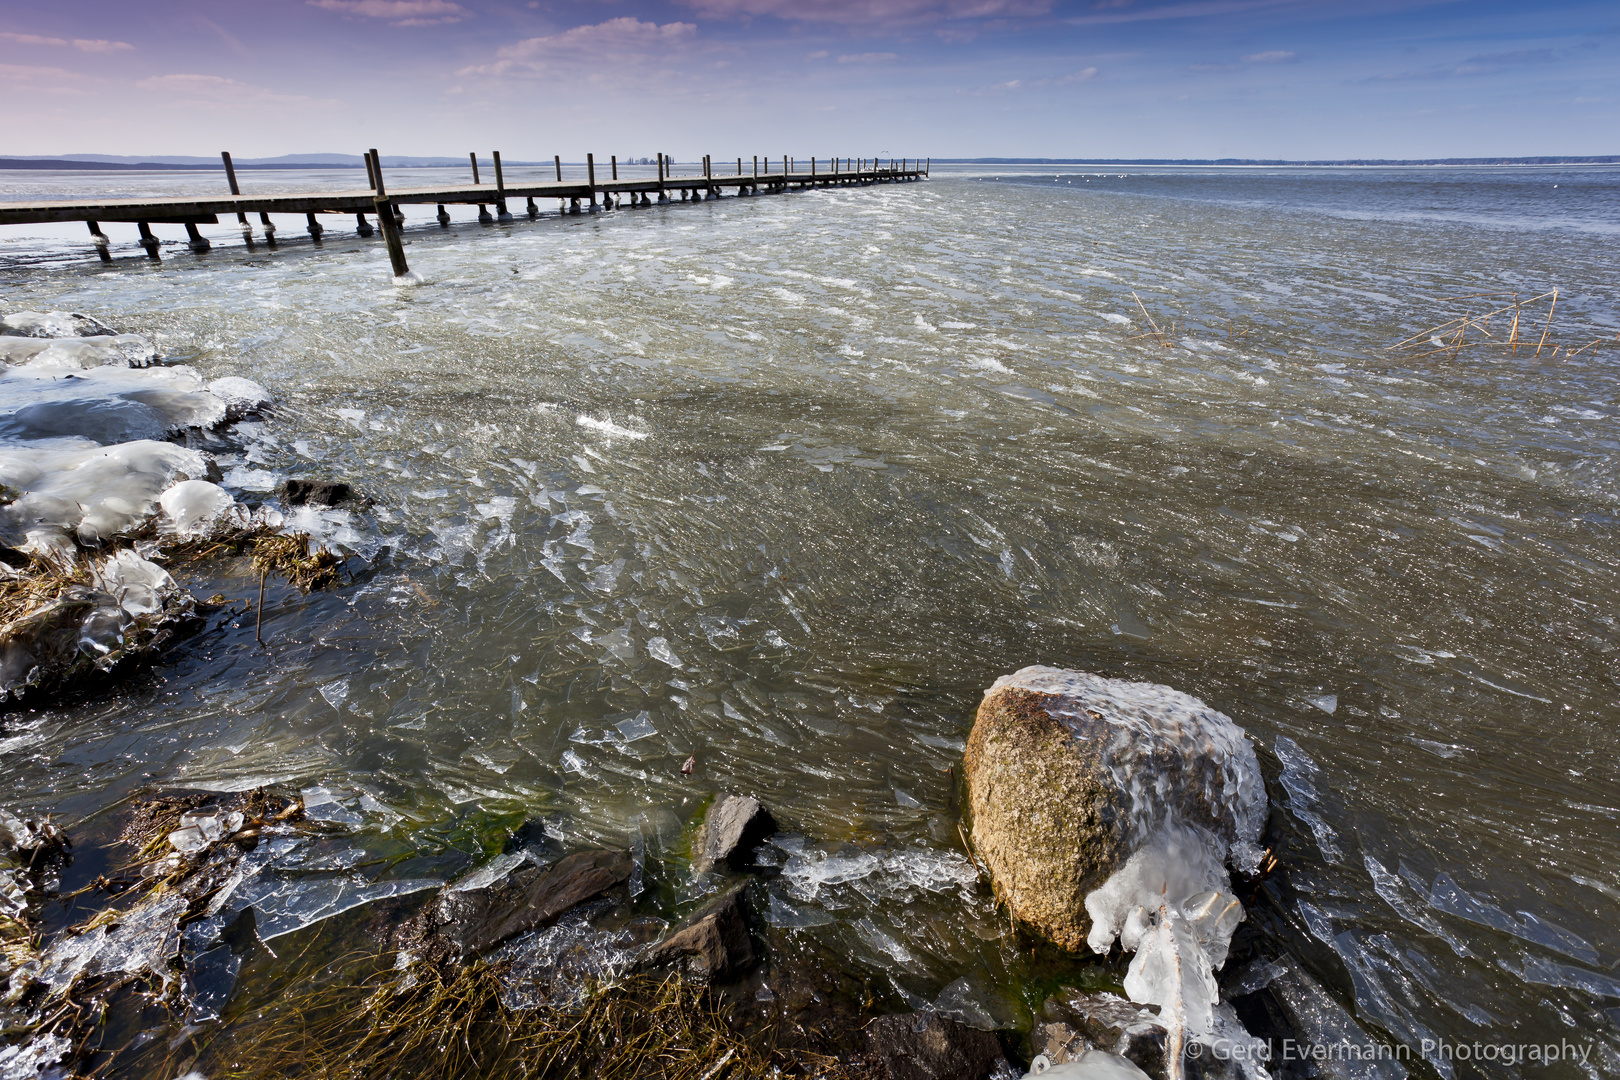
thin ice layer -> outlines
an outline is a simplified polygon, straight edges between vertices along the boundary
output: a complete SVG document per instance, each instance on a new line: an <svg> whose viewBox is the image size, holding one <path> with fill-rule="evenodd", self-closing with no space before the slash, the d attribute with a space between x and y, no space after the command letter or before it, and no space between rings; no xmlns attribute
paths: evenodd
<svg viewBox="0 0 1620 1080"><path fill-rule="evenodd" d="M138 524L156 512L160 494L176 481L204 475L208 465L202 454L167 442L140 440L110 447L98 447L87 439L59 441L48 447L28 448L0 447L0 483L19 494L11 503L0 508L0 541L40 552L61 551L69 536L90 546Z"/></svg>
<svg viewBox="0 0 1620 1080"><path fill-rule="evenodd" d="M93 569L97 585L116 599L124 612L130 616L152 615L162 611L166 599L177 591L177 585L166 570L129 549L123 549L103 560Z"/></svg>

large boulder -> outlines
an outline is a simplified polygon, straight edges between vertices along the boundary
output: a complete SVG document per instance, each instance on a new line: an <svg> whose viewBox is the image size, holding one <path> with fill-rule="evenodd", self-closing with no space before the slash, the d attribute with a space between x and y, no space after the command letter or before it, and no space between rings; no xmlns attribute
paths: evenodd
<svg viewBox="0 0 1620 1080"><path fill-rule="evenodd" d="M1045 667L1028 667L996 681L982 700L965 752L965 773L974 847L988 869L995 893L1022 924L1067 950L1106 949L1141 903L1146 884L1152 884L1150 916L1162 892L1173 906L1225 883L1224 863L1252 866L1265 811L1265 796L1257 760L1244 732L1227 716L1173 688ZM1131 874L1114 877L1140 851ZM1094 911L1104 923L1093 934Z"/></svg>

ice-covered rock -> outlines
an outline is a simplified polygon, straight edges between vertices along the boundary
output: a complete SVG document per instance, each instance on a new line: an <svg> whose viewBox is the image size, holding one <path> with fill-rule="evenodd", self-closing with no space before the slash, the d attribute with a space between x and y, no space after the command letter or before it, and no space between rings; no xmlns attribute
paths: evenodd
<svg viewBox="0 0 1620 1080"><path fill-rule="evenodd" d="M1044 667L1031 667L996 681L982 701L966 750L965 767L975 847L988 868L997 894L1021 921L1064 948L1077 952L1097 944L1088 940L1095 915L1085 902L1141 849L1180 845L1156 857L1168 880L1167 858L1186 864L1187 898L1221 884L1223 865L1252 867L1266 805L1258 762L1246 735L1231 719L1190 696L1170 688ZM1136 893L1122 886L1106 909L1111 939L1123 929Z"/></svg>
<svg viewBox="0 0 1620 1080"><path fill-rule="evenodd" d="M140 440L109 447L98 446L87 439L57 441L42 447L0 447L0 483L17 496L0 510L0 542L41 553L72 554L71 538L90 546L133 528L157 512L159 496L176 481L205 476L209 462L202 454L167 442Z"/></svg>
<svg viewBox="0 0 1620 1080"><path fill-rule="evenodd" d="M1032 666L997 681L986 694L968 742L965 769L976 848L990 871L994 888L1017 918L1062 947L1108 952L1116 942L1135 954L1124 984L1132 1000L1157 1006L1168 1033L1169 1077L1179 1078L1184 1045L1213 1037L1218 991L1214 973L1222 964L1243 909L1231 895L1228 868L1253 869L1266 802L1257 759L1245 733L1228 717L1174 688Z"/></svg>
<svg viewBox="0 0 1620 1080"><path fill-rule="evenodd" d="M207 537L223 528L246 526L248 514L226 490L207 480L191 479L176 484L162 493L159 502L163 512L165 530L181 538Z"/></svg>
<svg viewBox="0 0 1620 1080"><path fill-rule="evenodd" d="M11 442L68 437L86 437L104 445L140 439L160 439L188 429L210 428L227 421L227 402L208 390L196 370L183 366L136 369L110 366L65 371L31 364L0 370L0 441Z"/></svg>
<svg viewBox="0 0 1620 1080"><path fill-rule="evenodd" d="M116 331L90 316L75 312L57 311L48 312L20 311L0 317L0 336L16 336L42 338L61 338L103 335L116 335Z"/></svg>
<svg viewBox="0 0 1620 1080"><path fill-rule="evenodd" d="M1053 1064L1038 1056L1023 1080L1041 1077L1045 1080L1149 1080L1148 1075L1127 1058L1101 1050L1089 1050L1073 1060L1059 1064Z"/></svg>
<svg viewBox="0 0 1620 1080"><path fill-rule="evenodd" d="M139 335L103 335L94 337L45 339L41 338L0 337L0 363L12 366L28 366L66 370L80 370L104 366L144 368L156 362L159 354L155 345L148 339Z"/></svg>

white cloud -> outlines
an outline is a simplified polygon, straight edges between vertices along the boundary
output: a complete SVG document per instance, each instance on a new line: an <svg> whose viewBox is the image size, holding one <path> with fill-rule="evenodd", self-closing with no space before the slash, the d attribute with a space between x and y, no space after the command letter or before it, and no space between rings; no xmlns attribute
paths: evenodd
<svg viewBox="0 0 1620 1080"><path fill-rule="evenodd" d="M309 5L347 15L388 20L397 26L421 26L454 23L471 16L472 12L452 0L305 0Z"/></svg>
<svg viewBox="0 0 1620 1080"><path fill-rule="evenodd" d="M685 50L696 37L695 24L678 22L662 24L641 21L633 17L620 17L600 23L576 27L558 34L527 39L498 49L493 64L471 66L457 73L463 75L532 75L589 67L601 73L604 69L660 59Z"/></svg>
<svg viewBox="0 0 1620 1080"><path fill-rule="evenodd" d="M103 39L69 39L11 32L0 32L0 39L26 45L65 47L71 47L89 53L106 53L118 51L133 50L134 46L126 42Z"/></svg>
<svg viewBox="0 0 1620 1080"><path fill-rule="evenodd" d="M885 63L899 59L898 54L891 52L867 52L855 54L845 54L838 56L837 62L841 64L865 63Z"/></svg>
<svg viewBox="0 0 1620 1080"><path fill-rule="evenodd" d="M1282 63L1291 62L1297 60L1297 54L1291 51L1278 50L1254 53L1241 57L1241 62L1249 64L1268 63Z"/></svg>
<svg viewBox="0 0 1620 1080"><path fill-rule="evenodd" d="M920 23L948 19L1006 18L1045 15L1052 10L1052 0L684 0L702 15L713 17L772 16L788 20L855 25Z"/></svg>

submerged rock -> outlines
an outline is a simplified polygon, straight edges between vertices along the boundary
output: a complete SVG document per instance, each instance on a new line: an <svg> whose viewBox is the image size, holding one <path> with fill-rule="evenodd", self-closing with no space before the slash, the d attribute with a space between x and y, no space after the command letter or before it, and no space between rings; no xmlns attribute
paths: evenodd
<svg viewBox="0 0 1620 1080"><path fill-rule="evenodd" d="M288 506L315 505L329 507L337 506L354 498L354 493L349 483L291 478L285 481L280 492L281 501Z"/></svg>
<svg viewBox="0 0 1620 1080"><path fill-rule="evenodd" d="M1125 1059L1153 1080L1168 1080L1167 1052L1171 1032L1156 1008L1137 1004L1106 992L1087 992L1067 988L1045 1001L1031 1035L1031 1049L1054 1065L1077 1061L1089 1053L1102 1050ZM1197 1049L1183 1049L1181 1075L1192 1080L1257 1080L1264 1075L1265 1041L1249 1034L1230 1005L1215 1006L1211 1033L1198 1041Z"/></svg>
<svg viewBox="0 0 1620 1080"><path fill-rule="evenodd" d="M90 316L77 312L55 311L50 312L20 311L0 317L0 336L14 336L44 338L65 338L104 335L114 335L118 332Z"/></svg>
<svg viewBox="0 0 1620 1080"><path fill-rule="evenodd" d="M710 807L703 828L694 842L693 870L700 872L708 872L722 865L737 869L744 868L754 848L777 830L778 825L756 797L727 794L721 794Z"/></svg>
<svg viewBox="0 0 1620 1080"><path fill-rule="evenodd" d="M682 966L689 977L706 982L723 982L743 974L756 963L757 957L751 940L743 887L739 885L708 903L681 922L667 938L648 949L637 964L643 967L676 964Z"/></svg>
<svg viewBox="0 0 1620 1080"><path fill-rule="evenodd" d="M1168 827L1198 830L1221 861L1248 861L1263 820L1265 800L1257 761L1244 733L1226 716L1171 688L1033 666L996 681L982 701L966 750L965 767L974 846L989 870L995 891L1020 921L1067 950L1082 951L1093 929L1087 898Z"/></svg>
<svg viewBox="0 0 1620 1080"><path fill-rule="evenodd" d="M1016 1076L1006 1061L997 1036L931 1012L881 1016L866 1026L871 1052L889 1080L982 1080L993 1075Z"/></svg>
<svg viewBox="0 0 1620 1080"><path fill-rule="evenodd" d="M503 855L444 888L405 936L418 939L424 954L436 958L470 958L524 932L553 923L569 909L628 880L632 860L622 852L597 850L575 853L546 866L533 864L531 853L520 851Z"/></svg>
<svg viewBox="0 0 1620 1080"><path fill-rule="evenodd" d="M138 335L99 335L87 337L63 338L0 337L0 363L13 366L28 366L61 370L80 370L104 366L143 368L156 363L159 358L157 347L148 339Z"/></svg>

